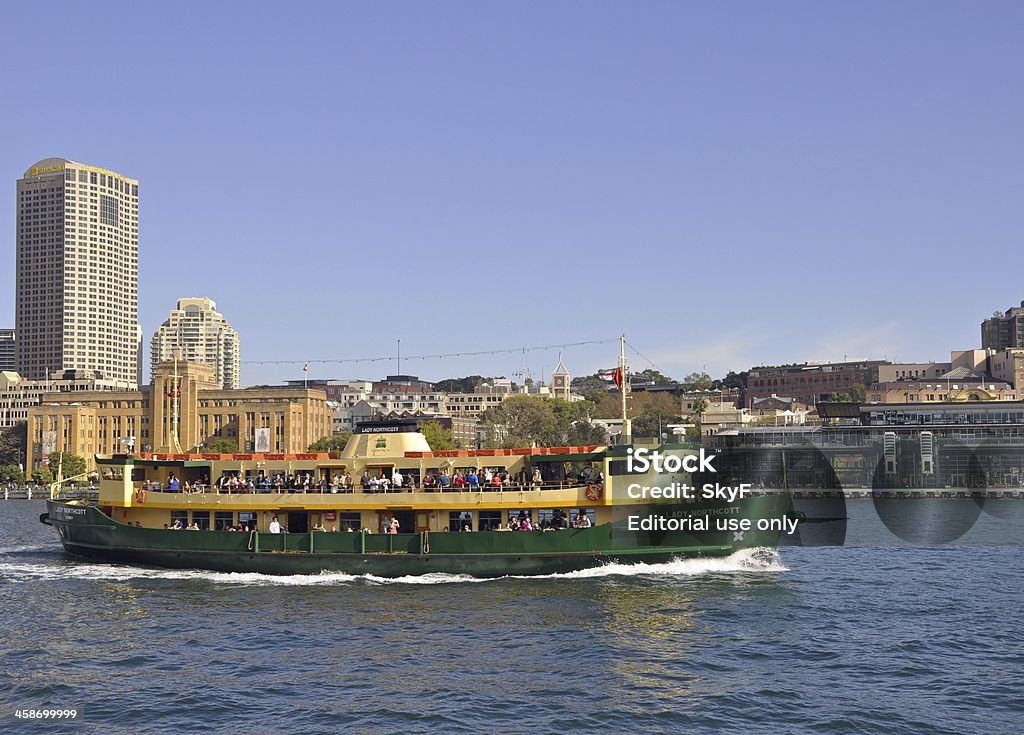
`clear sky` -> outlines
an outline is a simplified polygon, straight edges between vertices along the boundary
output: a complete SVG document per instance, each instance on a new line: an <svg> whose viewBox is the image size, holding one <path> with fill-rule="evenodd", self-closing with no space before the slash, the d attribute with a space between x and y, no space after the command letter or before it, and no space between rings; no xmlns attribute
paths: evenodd
<svg viewBox="0 0 1024 735"><path fill-rule="evenodd" d="M705 367L713 376L763 363L866 357L919 361L948 359L949 350L978 347L982 319L1024 300L1023 5L1018 2L294 2L176 2L5 3L0 30L0 163L10 198L0 214L8 255L0 261L0 326L14 326L15 181L35 161L55 155L140 178L140 316L147 342L180 296L210 296L241 335L243 360L297 360L292 366L243 364L243 385L302 377L302 362L392 355L401 338L402 370L430 379L478 373L510 376L524 366L548 378L559 351L412 361L408 356L612 339L621 333L660 369L676 378ZM566 366L576 375L615 365L616 343L564 349ZM396 369L393 362L311 365L308 377L378 377ZM650 364L632 354L635 369Z"/></svg>

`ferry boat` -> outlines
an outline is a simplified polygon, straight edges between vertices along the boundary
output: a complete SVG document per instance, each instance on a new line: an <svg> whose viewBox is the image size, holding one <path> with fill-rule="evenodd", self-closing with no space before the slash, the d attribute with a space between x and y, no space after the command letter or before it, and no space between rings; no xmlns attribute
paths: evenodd
<svg viewBox="0 0 1024 735"><path fill-rule="evenodd" d="M797 523L789 492L721 493L713 475L678 468L696 464L697 450L679 445L658 447L661 457L676 459L634 471L631 446L585 446L546 448L433 451L414 424L376 422L359 425L341 454L121 454L97 457L99 501L50 501L40 521L55 528L66 551L74 556L130 564L272 574L306 574L327 571L392 577L438 573L492 576L562 573L614 562L663 562L679 557L726 556L745 548L776 546L781 532ZM690 486L689 497L677 490Z"/></svg>

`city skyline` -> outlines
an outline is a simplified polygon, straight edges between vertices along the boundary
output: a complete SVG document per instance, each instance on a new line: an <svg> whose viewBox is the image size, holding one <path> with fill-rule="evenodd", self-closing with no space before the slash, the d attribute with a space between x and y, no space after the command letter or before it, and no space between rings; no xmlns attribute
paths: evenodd
<svg viewBox="0 0 1024 735"><path fill-rule="evenodd" d="M401 339L402 370L429 379L474 374L511 376L524 368L548 379L561 353L573 376L614 365L615 344L424 362L411 357L612 339L622 334L659 369L676 378L705 369L715 377L756 365L856 357L924 362L979 345L981 321L1023 299L1014 267L1024 226L1018 207L1022 151L1014 128L1023 104L1011 90L1023 55L1014 35L1024 8L994 3L984 15L957 3L851 8L796 3L785 8L651 5L643 8L525 5L497 9L442 3L425 7L330 5L292 14L285 33L269 5L204 7L202 24L183 25L169 8L145 8L99 20L77 5L61 3L57 21L33 7L13 6L0 37L11 96L26 110L42 109L57 97L76 111L75 126L49 115L8 116L0 125L6 139L0 165L14 179L33 162L57 155L130 173L146 183L141 214L139 308L143 335L152 334L182 292L214 298L247 344L243 384L278 383L303 376L344 379L394 373L398 361L323 366L315 360L391 356ZM130 63L118 66L119 94L67 82L78 38L103 31L123 39ZM0 227L11 243L0 277L13 293L15 220L10 209L0 211ZM0 327L15 326L13 297L0 306ZM47 27L47 54L37 54L32 28ZM242 37L266 54L232 53ZM650 364L631 354L636 370Z"/></svg>

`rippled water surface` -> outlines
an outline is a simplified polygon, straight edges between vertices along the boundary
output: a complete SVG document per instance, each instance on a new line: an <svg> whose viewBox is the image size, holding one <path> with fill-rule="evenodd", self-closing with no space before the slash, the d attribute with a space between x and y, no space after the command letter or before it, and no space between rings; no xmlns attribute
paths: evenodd
<svg viewBox="0 0 1024 735"><path fill-rule="evenodd" d="M514 733L1012 733L1024 724L1024 594L1022 590L1024 502L916 501L922 528L972 521L938 539L908 537L867 500L849 502L842 546L783 546L777 555L747 552L722 560L602 569L551 577L486 580L441 576L386 580L337 574L281 577L153 570L78 562L64 556L53 529L38 524L40 501L0 502L0 732L193 733L475 732ZM57 725L13 719L14 707L71 706L85 711L85 723Z"/></svg>

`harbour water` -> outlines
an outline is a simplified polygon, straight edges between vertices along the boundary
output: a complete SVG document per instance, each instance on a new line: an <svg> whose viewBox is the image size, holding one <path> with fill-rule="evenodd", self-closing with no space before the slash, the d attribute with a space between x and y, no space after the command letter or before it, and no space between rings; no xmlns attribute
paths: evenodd
<svg viewBox="0 0 1024 735"><path fill-rule="evenodd" d="M725 560L693 560L653 566L613 567L545 578L477 580L449 576L387 580L336 575L281 577L153 570L79 562L65 557L53 530L38 523L43 502L0 501L0 733L182 733L485 732L504 733L1012 733L1024 722L1023 574L1024 500L908 500L893 508L864 500L845 501L844 507L807 505L810 516L848 519L807 526L776 553L746 552ZM83 721L61 724L15 719L16 708L75 708L84 714Z"/></svg>

